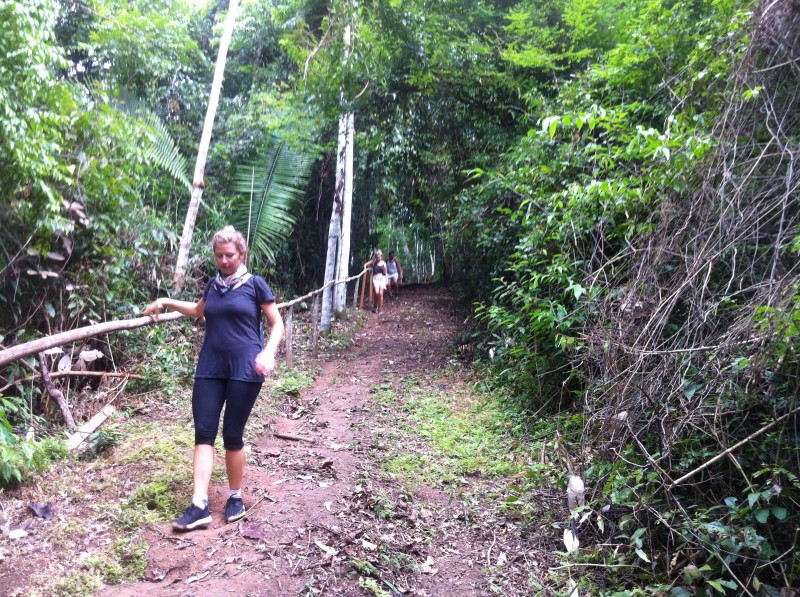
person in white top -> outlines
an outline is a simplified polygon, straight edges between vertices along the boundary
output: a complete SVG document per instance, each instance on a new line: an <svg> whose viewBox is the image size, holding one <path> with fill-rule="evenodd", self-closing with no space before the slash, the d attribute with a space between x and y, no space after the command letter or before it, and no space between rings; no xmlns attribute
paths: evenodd
<svg viewBox="0 0 800 597"><path fill-rule="evenodd" d="M401 265L394 252L390 252L387 262L387 267L388 287L390 298L397 298L399 294L399 285L403 278L403 270Z"/></svg>
<svg viewBox="0 0 800 597"><path fill-rule="evenodd" d="M388 282L387 273L387 265L383 258L382 250L377 250L374 258L368 261L364 265L365 268L372 266L372 282L373 288L376 294L376 304L372 305L375 312L380 312L383 307L383 302L384 292L387 287Z"/></svg>

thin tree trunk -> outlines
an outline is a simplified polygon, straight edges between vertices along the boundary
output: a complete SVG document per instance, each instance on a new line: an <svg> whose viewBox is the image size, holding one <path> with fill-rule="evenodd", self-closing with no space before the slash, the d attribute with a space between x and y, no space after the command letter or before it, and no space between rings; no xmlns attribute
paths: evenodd
<svg viewBox="0 0 800 597"><path fill-rule="evenodd" d="M333 280L347 279L347 264L342 265L343 245L343 223L345 208L345 198L347 194L347 155L348 121L349 112L345 112L339 119L339 130L337 159L336 182L333 208L329 227L328 248L324 284ZM339 293L336 287L325 287L323 294L320 326L322 331L326 333L330 331L334 311L342 311L343 307L338 300ZM350 51L350 26L346 25L344 32L344 62L348 62ZM344 106L344 90L340 95L340 103ZM349 253L349 228L347 234L347 253ZM348 213L348 229L350 218Z"/></svg>
<svg viewBox="0 0 800 597"><path fill-rule="evenodd" d="M220 45L202 134L197 157L193 180L193 187L184 225L173 280L176 292L180 292L185 280L188 258L192 243L192 239L204 187L204 171L216 112L222 85L228 50L234 27L239 0L230 0L228 12Z"/></svg>
<svg viewBox="0 0 800 597"><path fill-rule="evenodd" d="M330 281L334 280L336 271L336 260L338 253L338 244L341 233L341 204L337 200L339 196L335 196L329 227L327 256L324 281L325 287L322 298L320 329L325 333L330 332L332 322L333 310L332 297L333 299L333 290L332 285L327 285Z"/></svg>
<svg viewBox="0 0 800 597"><path fill-rule="evenodd" d="M353 163L354 141L354 116L352 112L348 112L345 117L345 126L346 130L345 139L344 182L342 209L341 240L337 265L337 280L346 280L349 276L353 187ZM344 313L346 306L346 284L340 284L336 287L335 304L335 310L337 314Z"/></svg>

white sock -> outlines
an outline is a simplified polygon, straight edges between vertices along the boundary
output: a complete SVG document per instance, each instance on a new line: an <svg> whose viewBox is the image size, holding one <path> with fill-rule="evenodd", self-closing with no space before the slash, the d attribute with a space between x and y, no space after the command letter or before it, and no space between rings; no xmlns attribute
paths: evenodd
<svg viewBox="0 0 800 597"><path fill-rule="evenodd" d="M193 504L200 508L204 508L208 506L208 495L193 495L192 500Z"/></svg>
<svg viewBox="0 0 800 597"><path fill-rule="evenodd" d="M240 489L233 490L235 489L229 489L228 491L228 495L229 499L231 497L242 498L242 496L241 487Z"/></svg>

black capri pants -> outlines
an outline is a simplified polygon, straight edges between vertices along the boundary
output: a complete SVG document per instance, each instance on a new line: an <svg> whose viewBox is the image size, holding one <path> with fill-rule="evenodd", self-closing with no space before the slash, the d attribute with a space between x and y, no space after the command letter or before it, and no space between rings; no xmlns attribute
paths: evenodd
<svg viewBox="0 0 800 597"><path fill-rule="evenodd" d="M245 426L262 386L262 382L247 382L227 379L195 378L192 399L192 411L195 429L195 445L214 445L219 425L220 415L225 404L222 432L223 445L226 450L238 451L244 448L243 435Z"/></svg>

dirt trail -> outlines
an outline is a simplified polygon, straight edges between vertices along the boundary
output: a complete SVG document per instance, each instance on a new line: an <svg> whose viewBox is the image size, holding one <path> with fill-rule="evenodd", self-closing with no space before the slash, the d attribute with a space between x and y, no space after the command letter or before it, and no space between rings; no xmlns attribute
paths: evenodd
<svg viewBox="0 0 800 597"><path fill-rule="evenodd" d="M265 422L265 433L247 435L251 442L244 489L247 518L227 526L221 518L226 491L225 483L213 482L210 498L213 522L208 529L178 535L166 524L145 530L142 537L149 543L145 580L134 584L107 586L96 594L105 596L146 595L412 595L453 596L497 594L525 595L529 576L539 563L524 555L531 544L527 538L524 546L518 529L469 496L480 481L465 478L457 495L432 488L406 489L379 471L375 463L386 450L401 413L374 399L376 386L400 393L402 377L419 373L446 389L448 362L452 362L452 346L462 323L451 307L451 296L438 287L406 287L397 301L390 301L381 314L369 313L367 322L346 349L320 360L321 371L313 385L282 405L278 415ZM305 438L300 440L279 439L274 433Z"/></svg>

